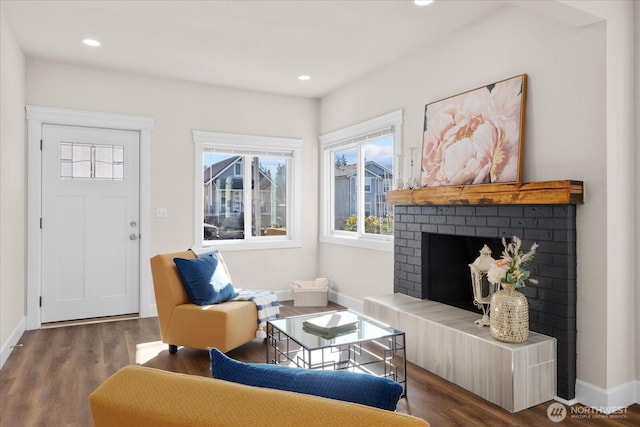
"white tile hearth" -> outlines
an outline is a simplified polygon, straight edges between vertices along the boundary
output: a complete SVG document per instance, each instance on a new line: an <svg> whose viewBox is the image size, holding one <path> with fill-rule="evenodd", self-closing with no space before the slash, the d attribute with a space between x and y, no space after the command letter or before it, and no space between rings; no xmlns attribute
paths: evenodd
<svg viewBox="0 0 640 427"><path fill-rule="evenodd" d="M364 313L406 333L407 360L446 379L511 412L516 412L553 399L556 394L556 339L530 331L528 340L518 345L500 342L491 337L488 327L478 328L473 322L482 316L480 311L476 314L454 307L428 300L422 300L402 294L364 298Z"/></svg>

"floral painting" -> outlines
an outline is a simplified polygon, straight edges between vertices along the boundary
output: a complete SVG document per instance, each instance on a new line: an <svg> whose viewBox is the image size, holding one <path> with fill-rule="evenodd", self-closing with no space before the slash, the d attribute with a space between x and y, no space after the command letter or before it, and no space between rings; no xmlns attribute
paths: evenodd
<svg viewBox="0 0 640 427"><path fill-rule="evenodd" d="M426 105L424 127L421 167L421 186L438 186L501 183L521 183L522 146L526 89L526 74L517 76Z"/></svg>

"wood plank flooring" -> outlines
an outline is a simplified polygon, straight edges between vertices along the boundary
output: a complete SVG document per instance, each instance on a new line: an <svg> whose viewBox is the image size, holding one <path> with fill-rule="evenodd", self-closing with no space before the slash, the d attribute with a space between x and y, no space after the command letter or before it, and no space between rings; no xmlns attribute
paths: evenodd
<svg viewBox="0 0 640 427"><path fill-rule="evenodd" d="M200 350L181 348L176 355L169 355L165 344L161 344L156 317L31 331L26 332L0 372L0 427L61 426L92 426L87 396L109 376L125 365L138 364L165 370L203 376L210 376L208 353ZM600 414L589 414L581 419L570 414L560 423L552 423L547 416L548 402L518 413L512 414L408 362L408 398L399 400L398 411L426 419L433 426L542 426L546 425L579 426L640 426L640 405L633 405L617 418ZM256 340L228 353L233 358L247 362L265 362L265 349L263 340ZM286 316L310 313L322 310L317 308L294 308L289 300L282 304L281 315ZM338 305L330 304L325 310L339 309Z"/></svg>

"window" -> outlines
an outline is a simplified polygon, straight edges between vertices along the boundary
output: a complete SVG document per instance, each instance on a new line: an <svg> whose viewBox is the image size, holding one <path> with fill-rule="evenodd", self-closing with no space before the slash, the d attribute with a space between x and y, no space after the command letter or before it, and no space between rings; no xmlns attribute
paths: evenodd
<svg viewBox="0 0 640 427"><path fill-rule="evenodd" d="M365 179L365 191L366 193L370 193L371 191L372 177L368 176L366 176Z"/></svg>
<svg viewBox="0 0 640 427"><path fill-rule="evenodd" d="M288 247L300 246L299 238L300 234L300 184L300 160L302 141L293 139L264 137L210 132L194 131L194 141L196 145L196 244L225 246L225 250Z"/></svg>
<svg viewBox="0 0 640 427"><path fill-rule="evenodd" d="M124 147L116 145L90 144L70 142L60 142L60 176L64 179L86 179L99 180L124 181Z"/></svg>
<svg viewBox="0 0 640 427"><path fill-rule="evenodd" d="M386 191L390 190L398 167L394 163L395 153L399 153L401 137L402 111L397 111L342 130L321 136L322 156L323 213L321 241L391 251L393 250L393 207L386 205Z"/></svg>

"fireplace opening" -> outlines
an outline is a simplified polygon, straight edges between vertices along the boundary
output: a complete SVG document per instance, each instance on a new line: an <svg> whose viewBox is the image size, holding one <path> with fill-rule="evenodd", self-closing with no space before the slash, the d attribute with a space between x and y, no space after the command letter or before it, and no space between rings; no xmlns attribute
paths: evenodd
<svg viewBox="0 0 640 427"><path fill-rule="evenodd" d="M480 309L473 304L473 293L469 266L480 254L479 252L485 244L491 249L493 259L501 258L503 247L501 239L428 233L422 233L422 278L423 294L425 298L476 313L481 313Z"/></svg>

